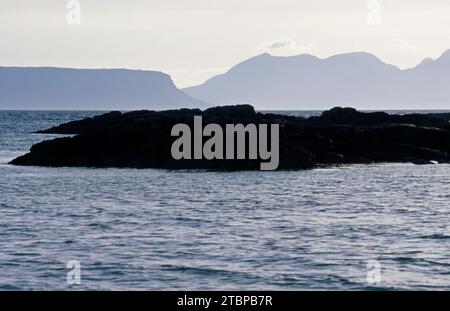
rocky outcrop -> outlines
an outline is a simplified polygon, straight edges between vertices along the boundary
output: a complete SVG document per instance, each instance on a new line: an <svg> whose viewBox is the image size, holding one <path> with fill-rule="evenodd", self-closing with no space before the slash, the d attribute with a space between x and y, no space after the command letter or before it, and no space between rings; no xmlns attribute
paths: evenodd
<svg viewBox="0 0 450 311"><path fill-rule="evenodd" d="M258 113L249 105L240 105L211 108L203 111L196 109L185 109L156 112L154 111L112 112L95 117L71 122L42 131L38 133L77 134L73 137L59 138L42 142L33 146L28 154L15 159L10 163L16 165L106 167L160 168L173 169L210 169L233 170L252 170L260 168L260 160L174 160L171 154L171 147L176 137L171 137L171 129L175 124L184 123L193 127L193 116L202 116L204 125L215 122L223 127L227 124L280 124L280 156L279 169L306 169L322 166L342 164L383 162L450 163L450 126L448 114L425 114L391 115L382 112L370 113L363 113L350 108L335 108L324 112L318 117L304 118L273 114Z"/></svg>

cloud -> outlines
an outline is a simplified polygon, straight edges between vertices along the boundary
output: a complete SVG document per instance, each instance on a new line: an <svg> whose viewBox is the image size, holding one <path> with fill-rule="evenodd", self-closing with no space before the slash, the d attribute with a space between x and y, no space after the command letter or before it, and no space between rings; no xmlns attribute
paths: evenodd
<svg viewBox="0 0 450 311"><path fill-rule="evenodd" d="M294 41L290 39L281 39L283 40L278 40L264 43L263 46L264 48L275 49L283 48L288 47L292 47L296 45Z"/></svg>
<svg viewBox="0 0 450 311"><path fill-rule="evenodd" d="M294 40L290 39L281 39L278 40L266 42L260 45L261 50L270 50L277 54L286 55L293 54L310 53L315 51L319 48L314 44L297 44Z"/></svg>

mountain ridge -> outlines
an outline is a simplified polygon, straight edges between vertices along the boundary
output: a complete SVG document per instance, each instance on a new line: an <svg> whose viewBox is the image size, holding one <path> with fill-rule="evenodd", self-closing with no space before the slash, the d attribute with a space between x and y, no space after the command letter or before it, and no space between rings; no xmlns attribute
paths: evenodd
<svg viewBox="0 0 450 311"><path fill-rule="evenodd" d="M450 61L450 50L446 50L437 60L425 59L414 68L402 69L387 63L371 53L363 52L354 52L335 55L325 58L321 58L308 54L289 56L274 56L264 53L240 62L224 73L216 76L199 85L182 89L189 95L218 105L251 104L260 109L328 109L335 106L353 106L360 109L411 109L430 108L441 109L449 106L450 94L445 85L450 83Z"/></svg>
<svg viewBox="0 0 450 311"><path fill-rule="evenodd" d="M168 109L186 107L198 108L209 106L205 102L191 97L177 88L169 75L158 71L135 70L119 68L103 69L70 68L54 67L0 67L0 109L16 109L99 110Z"/></svg>

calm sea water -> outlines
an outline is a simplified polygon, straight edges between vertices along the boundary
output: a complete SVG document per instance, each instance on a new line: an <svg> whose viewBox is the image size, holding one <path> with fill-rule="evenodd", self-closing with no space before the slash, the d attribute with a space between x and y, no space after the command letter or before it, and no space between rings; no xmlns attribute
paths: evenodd
<svg viewBox="0 0 450 311"><path fill-rule="evenodd" d="M118 169L16 167L5 164L12 158L27 151L33 143L53 137L49 135L32 135L31 132L67 121L97 114L93 112L0 112L0 290L165 290L273 290L328 289L336 290L387 289L450 289L450 165L419 166L403 164L364 165L296 172L206 172ZM81 285L68 285L66 262L77 259L81 264ZM380 265L381 284L370 284L374 270L366 268L369 260L377 260Z"/></svg>

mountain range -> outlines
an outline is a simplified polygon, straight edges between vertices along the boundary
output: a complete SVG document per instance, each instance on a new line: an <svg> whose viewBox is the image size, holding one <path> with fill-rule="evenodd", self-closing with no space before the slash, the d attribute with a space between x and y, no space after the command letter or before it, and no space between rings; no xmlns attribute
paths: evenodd
<svg viewBox="0 0 450 311"><path fill-rule="evenodd" d="M73 110L125 110L148 109L162 110L183 107L205 107L206 103L193 98L176 88L169 75L160 72L119 69L84 69L50 68L42 67L32 68L0 67L0 109L15 109L20 110L24 109Z"/></svg>
<svg viewBox="0 0 450 311"><path fill-rule="evenodd" d="M341 54L323 59L308 54L286 57L275 56L264 54L254 57L236 65L225 73L214 77L200 85L179 90L174 84L170 76L161 72L120 69L77 69L38 67L34 68L0 67L0 109L105 110L131 110L142 109L161 110L179 108L204 108L210 106L238 104L251 104L258 109L273 110L321 110L339 106L350 106L360 109L376 110L391 109L450 109L450 49L437 59L426 59L414 68L402 70L395 66L385 63L375 56L364 52Z"/></svg>
<svg viewBox="0 0 450 311"><path fill-rule="evenodd" d="M450 49L436 60L427 59L414 68L403 70L385 63L375 56L366 52L342 54L323 59L307 54L288 57L280 57L263 54L247 60L233 67L226 73L213 77L201 85L184 89L187 94L205 101L219 105L249 103L260 109L328 109L335 106L350 106L361 109L450 109Z"/></svg>

